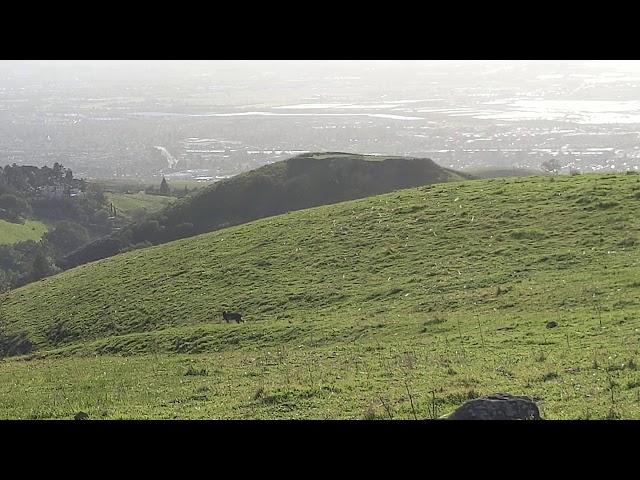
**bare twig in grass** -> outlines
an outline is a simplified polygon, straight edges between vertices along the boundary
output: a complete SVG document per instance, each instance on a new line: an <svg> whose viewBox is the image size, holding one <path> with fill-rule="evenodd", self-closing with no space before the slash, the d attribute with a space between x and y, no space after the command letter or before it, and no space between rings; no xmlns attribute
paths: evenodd
<svg viewBox="0 0 640 480"><path fill-rule="evenodd" d="M612 377L610 373L608 373L609 387L611 399L611 406L608 414L606 418L611 420L616 419L620 419L620 414L616 411L615 407L614 390L614 382Z"/></svg>
<svg viewBox="0 0 640 480"><path fill-rule="evenodd" d="M405 386L409 397L412 410L414 417L415 420L417 420L417 416L414 405L412 397L406 377L405 378Z"/></svg>
<svg viewBox="0 0 640 480"><path fill-rule="evenodd" d="M429 410L431 419L436 419L437 417L437 406L435 394L435 389L431 391L432 395L432 399L431 404Z"/></svg>
<svg viewBox="0 0 640 480"><path fill-rule="evenodd" d="M393 415L390 407L381 396L379 396L379 400L380 400L388 415L390 420L393 420Z"/></svg>
<svg viewBox="0 0 640 480"><path fill-rule="evenodd" d="M460 320L458 317L457 322L461 347L462 352L465 359L466 361L466 354L464 346L464 342L462 337L461 330Z"/></svg>
<svg viewBox="0 0 640 480"><path fill-rule="evenodd" d="M610 376L610 387L611 401L611 405L612 409L613 409L615 401L614 400L613 383Z"/></svg>
<svg viewBox="0 0 640 480"><path fill-rule="evenodd" d="M482 327L479 315L477 318L480 332L481 340L483 351L484 353L485 351L485 346L483 334Z"/></svg>
<svg viewBox="0 0 640 480"><path fill-rule="evenodd" d="M600 304L601 303L595 303L594 308L595 309L598 316L600 329L601 327L602 329L602 308ZM596 298L595 293L593 296L594 300Z"/></svg>
<svg viewBox="0 0 640 480"><path fill-rule="evenodd" d="M313 374L311 367L311 365L308 365L308 369L310 382L310 386L313 387L314 383Z"/></svg>

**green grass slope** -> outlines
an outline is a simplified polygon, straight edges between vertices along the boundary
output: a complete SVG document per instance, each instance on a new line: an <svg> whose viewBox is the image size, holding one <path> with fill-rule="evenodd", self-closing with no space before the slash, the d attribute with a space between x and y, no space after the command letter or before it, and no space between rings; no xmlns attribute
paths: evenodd
<svg viewBox="0 0 640 480"><path fill-rule="evenodd" d="M176 200L176 197L171 197L156 195L150 195L143 193L130 194L113 192L105 194L109 200L117 210L117 214L132 220L132 214L139 212L146 214L155 213Z"/></svg>
<svg viewBox="0 0 640 480"><path fill-rule="evenodd" d="M47 227L41 222L32 220L28 220L23 224L10 223L4 220L0 220L0 244L11 244L29 240L38 241L47 231Z"/></svg>
<svg viewBox="0 0 640 480"><path fill-rule="evenodd" d="M473 396L503 391L535 397L545 418L640 418L640 262L639 237L640 175L613 174L495 179L433 185L281 215L88 264L11 292L2 297L0 319L3 338L29 339L36 354L0 362L0 415L6 418L69 418L80 409L94 418L426 418L442 415ZM246 324L224 324L219 314L225 308L243 312ZM548 321L558 322L556 328L545 328Z"/></svg>
<svg viewBox="0 0 640 480"><path fill-rule="evenodd" d="M90 244L69 255L65 263L68 268L117 254L128 249L133 245L159 244L291 211L340 202L427 184L469 179L470 175L442 168L429 159L405 157L392 157L330 152L304 154L254 170L214 184L169 206L156 214L150 221L134 224L115 233Z"/></svg>

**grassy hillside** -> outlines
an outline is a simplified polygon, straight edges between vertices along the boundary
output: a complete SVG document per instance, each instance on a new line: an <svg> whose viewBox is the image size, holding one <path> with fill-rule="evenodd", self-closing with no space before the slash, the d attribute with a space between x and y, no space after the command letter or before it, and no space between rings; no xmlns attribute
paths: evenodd
<svg viewBox="0 0 640 480"><path fill-rule="evenodd" d="M106 193L108 199L114 206L117 210L117 214L129 219L131 219L138 213L147 215L158 211L172 202L177 198L157 195L150 195L143 193L128 194L126 193Z"/></svg>
<svg viewBox="0 0 640 480"><path fill-rule="evenodd" d="M32 220L28 220L23 224L11 223L4 220L0 220L0 244L11 244L31 240L38 241L47 231L47 227L41 222Z"/></svg>
<svg viewBox="0 0 640 480"><path fill-rule="evenodd" d="M304 154L251 171L217 183L170 205L146 221L132 225L82 248L68 256L65 266L72 267L114 255L137 245L159 244L287 212L389 192L394 190L427 184L469 179L470 175L442 168L430 160L405 157L386 157L329 152Z"/></svg>
<svg viewBox="0 0 640 480"><path fill-rule="evenodd" d="M433 185L273 217L84 265L2 296L0 315L4 345L31 342L34 354L0 362L0 416L8 418L69 418L80 409L96 418L427 418L444 414L470 397L500 391L536 397L545 418L640 418L640 260L639 239L640 175L611 174L558 177L505 178ZM219 314L224 308L243 312L247 324L223 324Z"/></svg>

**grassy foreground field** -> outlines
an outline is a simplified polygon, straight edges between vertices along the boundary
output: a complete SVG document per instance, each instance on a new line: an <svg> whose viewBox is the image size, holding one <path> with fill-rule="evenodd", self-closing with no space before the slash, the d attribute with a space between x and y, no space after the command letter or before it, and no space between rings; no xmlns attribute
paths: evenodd
<svg viewBox="0 0 640 480"><path fill-rule="evenodd" d="M427 418L443 415L473 396L503 391L535 397L545 418L640 418L640 260L639 239L640 175L608 175L493 179L434 185L283 215L87 264L4 295L0 315L3 336L22 333L34 344L33 354L0 361L0 415L4 418L69 418L82 409L92 418ZM243 312L247 324L223 324L219 314L224 308Z"/></svg>
<svg viewBox="0 0 640 480"><path fill-rule="evenodd" d="M31 240L38 241L47 231L47 226L38 221L28 220L23 224L17 224L8 222L4 220L0 220L0 244L11 244Z"/></svg>

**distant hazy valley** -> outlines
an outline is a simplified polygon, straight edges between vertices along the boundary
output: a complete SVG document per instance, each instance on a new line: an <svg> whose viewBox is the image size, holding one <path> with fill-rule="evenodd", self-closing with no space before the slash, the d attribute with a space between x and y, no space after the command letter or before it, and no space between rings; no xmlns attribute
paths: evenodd
<svg viewBox="0 0 640 480"><path fill-rule="evenodd" d="M445 167L463 170L492 166L507 168L535 168L553 156L565 171L621 171L640 168L640 102L636 101L640 82L640 73L600 63L576 62L561 65L551 62L531 62L484 64L477 62L434 62L400 68L374 64L367 68L337 62L332 74L307 62L290 62L281 68L248 69L229 61L210 64L188 64L181 69L164 67L130 68L131 75L104 79L99 68L86 67L70 78L49 65L46 76L5 65L0 83L0 164L52 165L57 160L85 178L183 178L214 181L304 152L331 151L430 158Z"/></svg>

